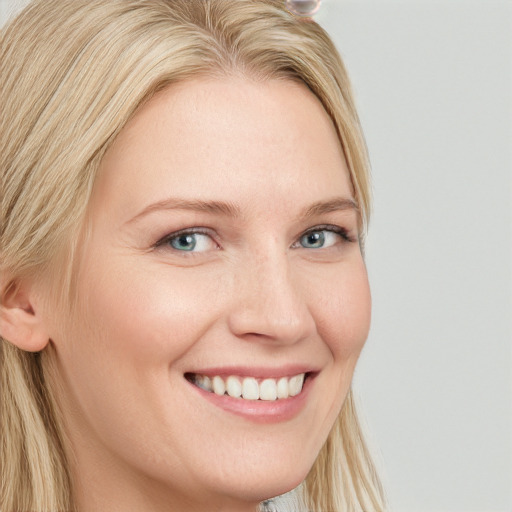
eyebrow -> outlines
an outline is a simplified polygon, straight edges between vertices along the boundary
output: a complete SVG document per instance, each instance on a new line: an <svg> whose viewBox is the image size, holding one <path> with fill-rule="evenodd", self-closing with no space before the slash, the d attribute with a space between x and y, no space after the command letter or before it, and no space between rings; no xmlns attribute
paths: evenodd
<svg viewBox="0 0 512 512"><path fill-rule="evenodd" d="M338 197L330 200L317 202L303 210L299 217L302 218L309 218L318 215L336 211L353 210L359 213L359 208L355 200L351 198L342 197Z"/></svg>
<svg viewBox="0 0 512 512"><path fill-rule="evenodd" d="M131 223L153 212L164 210L187 210L225 216L235 218L241 217L242 212L239 206L231 202L217 201L189 200L178 198L169 198L151 204L146 207L134 217L130 219L127 223ZM319 201L303 209L298 216L299 219L307 219L319 215L336 211L353 210L359 213L359 208L355 200L351 198L341 197L337 197L324 201Z"/></svg>

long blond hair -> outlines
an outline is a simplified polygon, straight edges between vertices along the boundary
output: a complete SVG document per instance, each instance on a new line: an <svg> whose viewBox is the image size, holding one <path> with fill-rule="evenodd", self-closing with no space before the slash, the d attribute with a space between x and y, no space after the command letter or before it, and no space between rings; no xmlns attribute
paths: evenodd
<svg viewBox="0 0 512 512"><path fill-rule="evenodd" d="M370 211L369 167L367 153L344 66L331 40L314 21L296 18L284 8L284 0L35 0L0 33L0 171L1 175L0 270L5 282L2 296L23 277L51 271L59 254L65 254L67 263L55 277L56 288L62 291L62 298L70 297L76 235L81 225L100 160L115 137L139 107L167 85L199 75L216 76L240 73L259 80L276 79L302 80L320 100L336 128L344 150L364 227ZM52 360L51 347L39 353L24 352L0 338L0 457L1 469L0 510L4 512L25 511L50 512L75 510L72 488L58 408L47 382ZM317 512L384 511L382 490L359 426L351 391L340 414L301 490L306 507Z"/></svg>

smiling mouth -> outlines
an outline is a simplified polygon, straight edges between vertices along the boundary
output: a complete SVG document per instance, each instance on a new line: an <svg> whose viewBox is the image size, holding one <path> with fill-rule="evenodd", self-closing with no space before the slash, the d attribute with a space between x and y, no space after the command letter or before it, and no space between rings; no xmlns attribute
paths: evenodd
<svg viewBox="0 0 512 512"><path fill-rule="evenodd" d="M298 395L301 393L305 379L309 376L309 373L302 373L289 377L258 379L251 377L242 377L232 375L226 378L219 376L212 377L204 375L192 373L186 373L185 378L194 385L205 391L221 396L225 395L243 400L259 401L275 401L290 398Z"/></svg>

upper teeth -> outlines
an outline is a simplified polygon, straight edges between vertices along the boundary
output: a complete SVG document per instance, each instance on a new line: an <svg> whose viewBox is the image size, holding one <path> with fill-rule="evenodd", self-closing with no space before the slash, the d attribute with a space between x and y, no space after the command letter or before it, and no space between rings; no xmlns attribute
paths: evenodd
<svg viewBox="0 0 512 512"><path fill-rule="evenodd" d="M304 373L291 377L283 377L278 380L270 378L259 381L255 378L251 377L228 376L226 380L219 376L209 377L204 375L194 374L192 380L193 383L204 390L220 395L226 394L232 397L250 400L262 400L271 401L296 396L301 392L303 385L305 374Z"/></svg>

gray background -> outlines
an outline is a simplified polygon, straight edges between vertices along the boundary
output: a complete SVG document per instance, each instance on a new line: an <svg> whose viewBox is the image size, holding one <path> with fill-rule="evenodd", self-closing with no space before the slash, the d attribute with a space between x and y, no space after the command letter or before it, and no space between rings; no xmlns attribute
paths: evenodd
<svg viewBox="0 0 512 512"><path fill-rule="evenodd" d="M373 165L375 205L368 244L367 258L374 300L373 328L354 380L394 512L512 512L512 25L512 1L478 0L325 0L316 18L330 33L339 47L351 75ZM24 2L0 0L2 23L13 8Z"/></svg>

